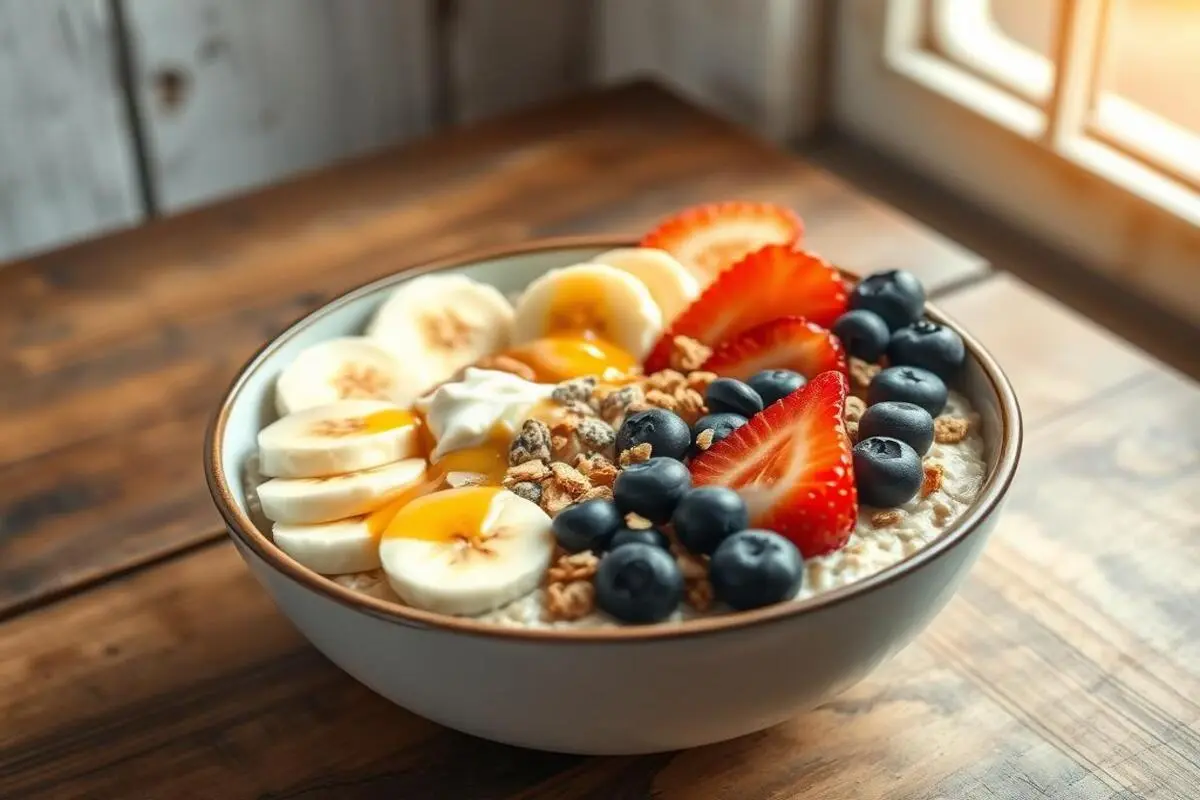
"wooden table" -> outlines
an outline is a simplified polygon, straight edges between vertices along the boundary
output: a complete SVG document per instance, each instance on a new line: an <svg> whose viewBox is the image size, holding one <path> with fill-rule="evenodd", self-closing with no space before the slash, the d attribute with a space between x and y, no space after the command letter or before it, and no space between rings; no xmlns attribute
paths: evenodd
<svg viewBox="0 0 1200 800"><path fill-rule="evenodd" d="M0 273L0 792L2 798L729 798L1196 798L1200 788L1200 397L1197 386L904 216L651 86L637 85L574 99L383 154L240 200L8 267ZM789 202L806 217L813 247L851 270L903 266L921 273L940 303L990 345L1015 381L1028 422L1026 454L1000 528L964 588L921 638L872 677L823 708L767 732L695 751L640 758L591 759L520 751L448 731L382 701L323 660L279 615L228 544L203 484L200 452L204 424L230 374L264 339L335 292L412 263L482 244L573 232L635 232L682 204L733 196Z"/></svg>

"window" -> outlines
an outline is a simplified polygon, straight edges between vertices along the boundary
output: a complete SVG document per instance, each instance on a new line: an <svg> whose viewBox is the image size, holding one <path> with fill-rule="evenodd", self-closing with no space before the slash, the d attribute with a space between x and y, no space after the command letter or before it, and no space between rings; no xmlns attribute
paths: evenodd
<svg viewBox="0 0 1200 800"><path fill-rule="evenodd" d="M1200 0L851 0L839 4L838 72L834 100L835 118L843 126L1101 269L1191 317L1200 318L1200 94L1191 89L1200 81Z"/></svg>

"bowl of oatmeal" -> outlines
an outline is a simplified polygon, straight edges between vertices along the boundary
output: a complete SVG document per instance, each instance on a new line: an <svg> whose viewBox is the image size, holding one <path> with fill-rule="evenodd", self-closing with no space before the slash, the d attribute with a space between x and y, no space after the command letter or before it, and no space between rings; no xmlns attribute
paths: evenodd
<svg viewBox="0 0 1200 800"><path fill-rule="evenodd" d="M1016 468L1022 435L1018 404L1000 366L962 327L926 303L920 282L904 270L854 277L802 249L802 223L787 210L764 204L729 203L684 210L636 242L615 236L546 240L426 264L352 290L294 323L253 357L232 382L209 430L205 458L209 486L236 548L285 616L334 663L388 700L454 729L517 746L584 754L634 754L698 746L762 730L822 703L862 678L912 640L948 601L985 544Z"/></svg>

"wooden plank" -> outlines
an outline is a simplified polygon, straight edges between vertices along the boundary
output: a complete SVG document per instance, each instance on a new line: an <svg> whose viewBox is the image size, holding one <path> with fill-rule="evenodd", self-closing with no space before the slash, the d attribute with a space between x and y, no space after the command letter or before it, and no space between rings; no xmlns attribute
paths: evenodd
<svg viewBox="0 0 1200 800"><path fill-rule="evenodd" d="M117 237L14 266L0 276L0 295L11 299L14 313L0 318L0 371L19 377L0 386L0 483L11 488L0 497L0 613L216 535L220 527L207 499L199 456L203 432L221 389L243 360L289 321L334 293L412 263L476 246L560 233L643 231L660 216L689 203L733 197L758 197L790 203L807 217L815 246L849 268L911 265L935 287L983 269L978 259L844 185L647 84L582 97L454 133Z"/></svg>
<svg viewBox="0 0 1200 800"><path fill-rule="evenodd" d="M820 122L821 81L825 71L825 53L822 34L824 4L815 0L672 0L602 0L596 5L594 69L602 80L619 80L646 73L667 81L701 103L774 140L791 140L811 134Z"/></svg>
<svg viewBox="0 0 1200 800"><path fill-rule="evenodd" d="M545 2L541 0L511 0L502 4L489 0L455 0L448 26L450 99L452 119L456 122L468 122L516 109L585 87L588 82L588 4L579 2Z"/></svg>
<svg viewBox="0 0 1200 800"><path fill-rule="evenodd" d="M386 3L363 0L122 0L134 43L137 100L145 129L155 194L162 211L174 211L275 181L283 177L424 133L431 126L431 26L427 3L410 0Z"/></svg>
<svg viewBox="0 0 1200 800"><path fill-rule="evenodd" d="M101 3L81 3L70 0L5 0L0 3L0 108L5 111L0 130L0 261L138 222L143 216L132 147L117 68L116 33L108 5Z"/></svg>
<svg viewBox="0 0 1200 800"><path fill-rule="evenodd" d="M1163 371L1044 424L1031 439L996 535L960 593L918 641L866 680L823 708L761 734L695 750L645 758L585 759L517 750L454 734L389 705L343 675L302 642L278 614L228 544L210 547L3 624L0 635L0 796L78 798L121 796L270 796L539 798L616 797L858 800L863 797L1032 798L1091 800L1098 797L1191 798L1200 776L1200 540L1200 388Z"/></svg>

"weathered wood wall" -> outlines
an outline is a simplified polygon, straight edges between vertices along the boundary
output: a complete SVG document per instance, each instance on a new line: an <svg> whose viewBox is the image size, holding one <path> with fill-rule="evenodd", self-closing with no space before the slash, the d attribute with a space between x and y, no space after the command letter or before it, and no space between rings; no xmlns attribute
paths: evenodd
<svg viewBox="0 0 1200 800"><path fill-rule="evenodd" d="M814 125L819 0L0 0L0 260L60 245L263 186L334 161L431 133L440 127L498 114L586 86L651 73L729 117L776 139L795 137Z"/></svg>

